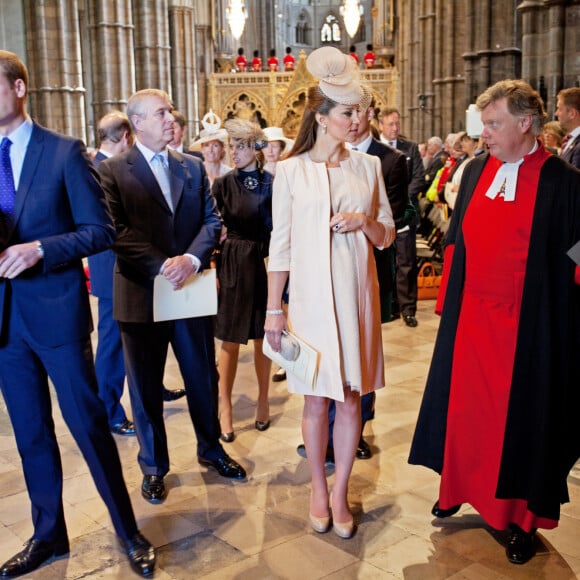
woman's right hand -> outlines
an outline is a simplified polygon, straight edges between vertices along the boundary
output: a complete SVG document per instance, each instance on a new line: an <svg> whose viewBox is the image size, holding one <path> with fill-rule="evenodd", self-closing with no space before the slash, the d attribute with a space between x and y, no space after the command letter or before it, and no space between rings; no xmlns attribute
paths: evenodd
<svg viewBox="0 0 580 580"><path fill-rule="evenodd" d="M272 349L276 352L280 352L281 348L281 335L283 330L287 330L287 322L284 314L276 314L274 315L267 315L266 317L264 329L265 329L265 336Z"/></svg>

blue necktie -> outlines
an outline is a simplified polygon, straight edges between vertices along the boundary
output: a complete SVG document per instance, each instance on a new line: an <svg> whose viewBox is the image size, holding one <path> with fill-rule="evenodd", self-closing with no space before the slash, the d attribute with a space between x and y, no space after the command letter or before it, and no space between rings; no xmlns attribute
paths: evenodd
<svg viewBox="0 0 580 580"><path fill-rule="evenodd" d="M8 138L4 138L0 146L0 210L4 222L10 223L13 217L15 196L15 190L14 181L10 156L10 148L12 143Z"/></svg>

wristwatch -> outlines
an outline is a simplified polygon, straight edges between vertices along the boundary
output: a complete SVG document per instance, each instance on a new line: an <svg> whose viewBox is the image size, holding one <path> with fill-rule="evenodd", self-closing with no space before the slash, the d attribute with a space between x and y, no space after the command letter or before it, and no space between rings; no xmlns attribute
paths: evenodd
<svg viewBox="0 0 580 580"><path fill-rule="evenodd" d="M37 251L41 260L42 259L44 258L44 249L42 243L39 241L36 242L37 246Z"/></svg>

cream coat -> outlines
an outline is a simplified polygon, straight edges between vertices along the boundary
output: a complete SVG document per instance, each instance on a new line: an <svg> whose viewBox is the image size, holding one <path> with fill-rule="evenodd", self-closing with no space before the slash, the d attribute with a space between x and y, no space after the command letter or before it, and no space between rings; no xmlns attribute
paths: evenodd
<svg viewBox="0 0 580 580"><path fill-rule="evenodd" d="M334 307L330 252L332 235L354 235L358 268L359 290L360 351L362 372L363 394L385 386L380 317L379 291L372 246L362 231L343 234L332 233L329 226L332 210L327 170L324 163L316 163L305 153L278 163L273 189L273 229L271 238L268 271L289 271L289 324L294 332L321 353L318 375L314 390L288 374L288 387L291 392L324 396L343 402L344 397L341 373L338 330ZM379 158L352 150L349 159L340 163L351 194L351 207L340 209L346 212L360 212L372 217L389 228L395 227L386 193ZM340 279L335 272L335 283L340 283Z"/></svg>

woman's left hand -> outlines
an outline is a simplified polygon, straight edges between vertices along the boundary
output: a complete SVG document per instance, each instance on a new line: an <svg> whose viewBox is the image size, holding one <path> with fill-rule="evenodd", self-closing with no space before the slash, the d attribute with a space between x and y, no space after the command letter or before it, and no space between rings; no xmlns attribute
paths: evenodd
<svg viewBox="0 0 580 580"><path fill-rule="evenodd" d="M366 215L362 213L352 213L340 212L331 217L330 223L330 227L333 232L340 233L352 232L363 228L368 219Z"/></svg>

